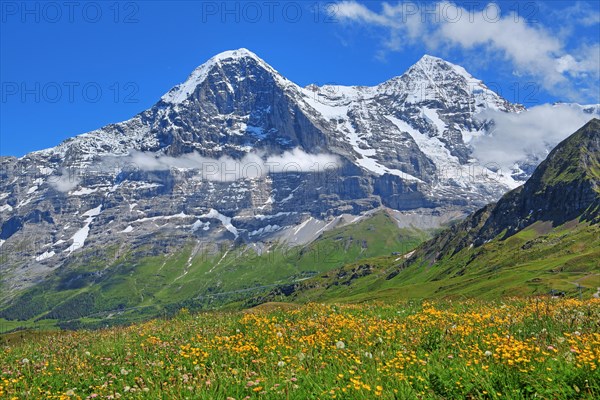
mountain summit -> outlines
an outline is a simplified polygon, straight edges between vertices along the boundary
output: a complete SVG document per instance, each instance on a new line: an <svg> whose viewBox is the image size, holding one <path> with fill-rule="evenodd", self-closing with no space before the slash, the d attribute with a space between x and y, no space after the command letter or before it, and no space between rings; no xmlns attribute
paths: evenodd
<svg viewBox="0 0 600 400"><path fill-rule="evenodd" d="M189 98L204 81L208 79L214 79L215 76L223 78L222 82L224 90L234 90L234 85L248 77L252 77L252 72L261 69L271 74L274 79L280 83L287 85L291 83L284 78L269 65L254 53L244 48L222 52L208 60L207 62L196 68L184 83L176 86L163 96L162 100L168 103L176 104L184 101ZM233 76L233 82L229 80Z"/></svg>

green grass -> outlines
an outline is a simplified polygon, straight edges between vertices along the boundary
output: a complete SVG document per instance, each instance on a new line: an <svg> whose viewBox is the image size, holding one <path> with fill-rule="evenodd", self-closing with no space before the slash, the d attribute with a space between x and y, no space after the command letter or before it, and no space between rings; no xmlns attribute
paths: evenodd
<svg viewBox="0 0 600 400"><path fill-rule="evenodd" d="M594 137L597 137L600 127L600 122L596 120L583 127L557 146L550 154L547 160L546 160L539 166L543 172L541 178L544 183L549 186L557 186L576 181L583 181L587 179L598 181L598 170L600 163L600 156L597 151L597 145L594 141Z"/></svg>

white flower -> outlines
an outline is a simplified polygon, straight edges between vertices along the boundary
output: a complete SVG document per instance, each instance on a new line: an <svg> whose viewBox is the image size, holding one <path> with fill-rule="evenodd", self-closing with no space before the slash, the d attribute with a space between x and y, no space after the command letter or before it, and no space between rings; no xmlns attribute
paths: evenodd
<svg viewBox="0 0 600 400"><path fill-rule="evenodd" d="M120 372L121 372L122 375L128 375L129 371L124 368L122 368Z"/></svg>
<svg viewBox="0 0 600 400"><path fill-rule="evenodd" d="M285 366L286 365L284 361L279 361L277 364L278 368L279 366L280 368Z"/></svg>
<svg viewBox="0 0 600 400"><path fill-rule="evenodd" d="M484 356L488 357L492 356L493 353L492 352L488 350L489 351L485 351Z"/></svg>
<svg viewBox="0 0 600 400"><path fill-rule="evenodd" d="M373 356L372 353L368 352L365 352L364 355L366 358L370 358L370 360Z"/></svg>
<svg viewBox="0 0 600 400"><path fill-rule="evenodd" d="M343 341L340 341L336 342L336 348L339 349L344 349L345 347L345 343Z"/></svg>
<svg viewBox="0 0 600 400"><path fill-rule="evenodd" d="M279 338L280 338L284 335L280 332L277 332L276 336Z"/></svg>
<svg viewBox="0 0 600 400"><path fill-rule="evenodd" d="M31 361L27 358L23 358L22 361L23 364L27 364Z"/></svg>
<svg viewBox="0 0 600 400"><path fill-rule="evenodd" d="M124 392L129 392L131 389L131 387L129 386L125 386L124 388Z"/></svg>

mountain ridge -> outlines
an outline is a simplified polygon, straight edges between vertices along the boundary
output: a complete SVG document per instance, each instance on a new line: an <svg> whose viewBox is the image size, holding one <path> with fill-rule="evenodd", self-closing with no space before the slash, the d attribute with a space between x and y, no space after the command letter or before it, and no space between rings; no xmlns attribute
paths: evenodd
<svg viewBox="0 0 600 400"><path fill-rule="evenodd" d="M118 262L123 254L133 255L132 268L141 268L146 257L158 254L179 254L183 248L201 249L214 242L226 247L265 251L276 245L302 245L314 241L322 232L357 219L378 208L393 209L399 225L405 225L417 216L432 221L424 224L431 228L443 221L462 217L520 184L509 172L491 168L472 159L471 139L486 134L490 121L480 121L477 114L487 109L516 112L521 108L477 86L471 86L462 71L439 59L425 56L419 67L376 89L337 87L302 88L286 80L254 54L239 50L223 53L190 74L191 86L177 86L171 94L180 101L173 105L163 99L131 119L69 139L55 147L16 158L0 158L0 240L3 274L0 284L7 298L40 284L60 272L76 270L93 258L102 257ZM215 167L223 175L256 164L263 167L274 160L294 168L269 171L236 179L209 179L203 167ZM321 168L333 157L338 161L332 169Z"/></svg>
<svg viewBox="0 0 600 400"><path fill-rule="evenodd" d="M454 297L526 296L560 292L581 296L582 290L588 295L597 295L600 273L600 199L598 166L600 157L600 119L593 119L560 143L536 169L532 177L522 186L504 195L498 202L489 204L425 242L410 252L360 261L292 285L284 291L277 289L262 297L255 297L256 302L279 300L292 301L363 301L371 299ZM529 212L531 204L544 204L542 209Z"/></svg>

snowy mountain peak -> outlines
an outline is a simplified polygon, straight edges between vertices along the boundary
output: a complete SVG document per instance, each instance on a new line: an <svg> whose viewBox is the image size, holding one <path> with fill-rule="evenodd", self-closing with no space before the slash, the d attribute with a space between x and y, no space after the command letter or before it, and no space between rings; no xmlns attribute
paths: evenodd
<svg viewBox="0 0 600 400"><path fill-rule="evenodd" d="M231 50L225 51L214 56L206 62L195 69L185 81L173 88L160 99L166 103L177 104L184 102L196 89L201 84L212 74L228 66L232 66L236 74L243 74L242 69L239 68L240 65L250 65L257 67L266 71L273 76L278 83L289 86L290 82L282 76L272 67L254 53L244 47L236 50ZM240 76L239 79L244 79L244 76Z"/></svg>
<svg viewBox="0 0 600 400"><path fill-rule="evenodd" d="M506 111L520 111L524 108L517 104L511 104L486 86L481 80L474 77L462 67L435 56L424 55L403 74L378 85L378 92L387 96L394 96L399 93L404 93L403 102L407 105L423 105L435 108L454 109L458 107L466 110L470 113L477 113L485 109L490 109Z"/></svg>
<svg viewBox="0 0 600 400"><path fill-rule="evenodd" d="M240 48L236 50L232 50L224 51L212 57L210 60L224 60L232 58L236 59L245 58L252 58L260 61L264 63L264 61L254 53L249 50L245 48Z"/></svg>
<svg viewBox="0 0 600 400"><path fill-rule="evenodd" d="M452 64L441 58L427 54L424 54L419 60L416 64L421 63L436 63L441 62L449 64Z"/></svg>
<svg viewBox="0 0 600 400"><path fill-rule="evenodd" d="M455 74L463 78L468 82L481 82L474 77L462 67L447 61L441 58L425 54L405 73L409 74L417 72L425 72L429 74Z"/></svg>

